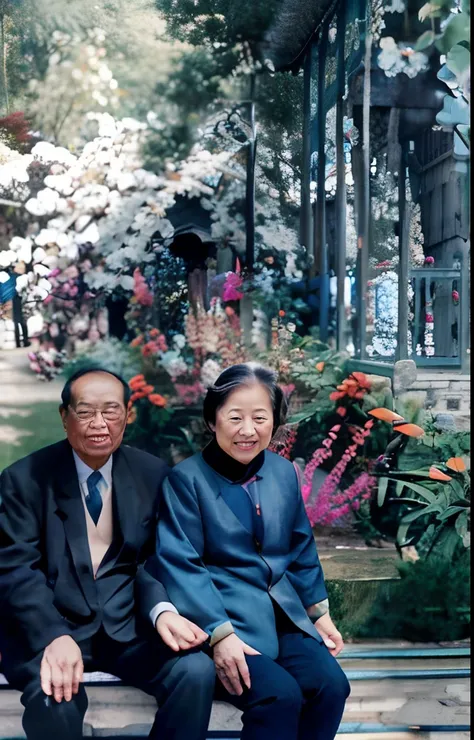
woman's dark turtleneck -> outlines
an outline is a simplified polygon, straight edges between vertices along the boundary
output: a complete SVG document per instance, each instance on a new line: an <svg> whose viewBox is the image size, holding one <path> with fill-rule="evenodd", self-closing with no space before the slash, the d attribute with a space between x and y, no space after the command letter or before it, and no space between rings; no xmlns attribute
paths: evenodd
<svg viewBox="0 0 474 740"><path fill-rule="evenodd" d="M246 482L255 476L263 465L265 454L263 449L249 464L242 463L226 453L218 444L215 438L204 448L202 454L205 462L223 477L236 484L241 484Z"/></svg>

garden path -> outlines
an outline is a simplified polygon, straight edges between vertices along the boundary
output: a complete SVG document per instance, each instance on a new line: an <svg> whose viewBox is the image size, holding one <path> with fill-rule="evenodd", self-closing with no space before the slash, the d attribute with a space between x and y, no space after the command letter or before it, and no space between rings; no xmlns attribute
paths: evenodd
<svg viewBox="0 0 474 740"><path fill-rule="evenodd" d="M7 465L26 454L46 444L54 442L61 437L61 429L57 410L60 397L61 381L42 382L38 380L28 366L28 349L0 350L0 471Z"/></svg>

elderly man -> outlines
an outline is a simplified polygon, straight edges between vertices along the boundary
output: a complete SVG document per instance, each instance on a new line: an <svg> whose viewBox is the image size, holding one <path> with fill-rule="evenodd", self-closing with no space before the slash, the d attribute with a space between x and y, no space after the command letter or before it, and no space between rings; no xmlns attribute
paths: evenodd
<svg viewBox="0 0 474 740"><path fill-rule="evenodd" d="M129 388L122 378L108 371L94 369L77 372L64 386L60 412L67 439L27 456L3 471L0 480L0 650L3 670L12 686L22 691L23 723L28 740L78 740L83 737L83 720L88 702L82 681L84 670L106 671L156 697L159 707L150 737L162 740L205 740L215 683L212 659L198 647L208 638L206 633L176 612L162 585L143 567L148 556L154 552L158 494L167 467L159 458L122 444L129 406Z"/></svg>

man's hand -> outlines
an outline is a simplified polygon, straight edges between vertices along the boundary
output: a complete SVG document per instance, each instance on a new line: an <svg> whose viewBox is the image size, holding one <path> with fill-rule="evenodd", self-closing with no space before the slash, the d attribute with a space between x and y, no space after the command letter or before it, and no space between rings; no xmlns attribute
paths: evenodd
<svg viewBox="0 0 474 740"><path fill-rule="evenodd" d="M156 621L156 629L164 643L174 651L187 650L196 647L204 642L208 639L208 634L192 622L185 618L173 612L165 611L160 614Z"/></svg>
<svg viewBox="0 0 474 740"><path fill-rule="evenodd" d="M79 690L79 685L82 680L84 668L81 651L79 647L70 635L64 635L52 641L45 649L42 660L40 670L41 687L44 693L49 696L53 695L55 701L61 702L63 698L68 702L72 699L73 694L77 694Z"/></svg>
<svg viewBox="0 0 474 740"><path fill-rule="evenodd" d="M248 689L251 685L250 676L246 660L244 655L260 655L260 653L249 646L234 634L231 634L218 642L214 647L213 652L217 675L223 685L230 694L239 696L244 692L241 683L241 678Z"/></svg>
<svg viewBox="0 0 474 740"><path fill-rule="evenodd" d="M341 652L344 646L343 639L339 631L338 631L328 613L326 613L316 621L314 625L316 629L321 636L330 653L335 657Z"/></svg>

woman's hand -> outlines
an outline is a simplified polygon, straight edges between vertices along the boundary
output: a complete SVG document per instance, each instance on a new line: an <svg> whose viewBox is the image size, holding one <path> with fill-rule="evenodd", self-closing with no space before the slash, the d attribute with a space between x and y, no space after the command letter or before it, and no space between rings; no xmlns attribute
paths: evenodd
<svg viewBox="0 0 474 740"><path fill-rule="evenodd" d="M329 613L326 613L317 620L314 624L315 628L321 636L330 653L335 657L342 651L344 644L342 636L333 623Z"/></svg>
<svg viewBox="0 0 474 740"><path fill-rule="evenodd" d="M217 675L223 685L230 694L240 696L243 692L241 679L248 689L251 685L250 676L246 660L244 655L260 655L260 653L249 646L234 634L230 634L215 645L213 651L215 665Z"/></svg>

